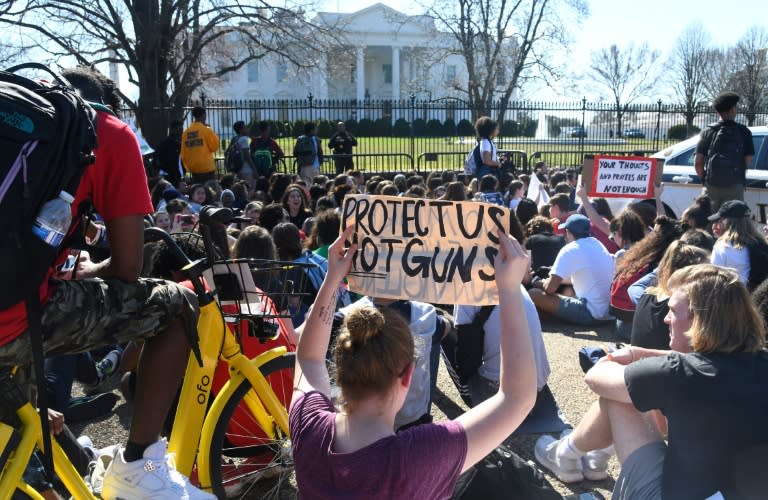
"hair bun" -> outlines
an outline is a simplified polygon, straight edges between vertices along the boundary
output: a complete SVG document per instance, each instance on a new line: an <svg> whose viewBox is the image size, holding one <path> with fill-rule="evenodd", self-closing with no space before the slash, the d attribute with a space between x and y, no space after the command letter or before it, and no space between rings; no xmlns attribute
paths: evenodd
<svg viewBox="0 0 768 500"><path fill-rule="evenodd" d="M349 332L353 345L362 345L375 338L381 331L385 322L383 314L374 307L362 307L351 312L347 317L346 322L346 326Z"/></svg>

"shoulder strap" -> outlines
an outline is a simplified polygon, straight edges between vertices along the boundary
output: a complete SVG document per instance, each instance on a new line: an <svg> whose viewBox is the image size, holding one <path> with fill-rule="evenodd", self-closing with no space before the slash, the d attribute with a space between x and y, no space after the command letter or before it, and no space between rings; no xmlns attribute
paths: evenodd
<svg viewBox="0 0 768 500"><path fill-rule="evenodd" d="M43 439L42 460L46 479L52 483L54 479L54 471L51 438L49 429L47 392L45 387L43 342L42 333L42 309L38 295L39 291L36 286L31 286L26 299L26 307L28 326L33 357L33 365L37 388L37 406L40 418Z"/></svg>
<svg viewBox="0 0 768 500"><path fill-rule="evenodd" d="M486 323L489 317L493 311L495 305L488 305L482 307L475 317L474 322L482 326Z"/></svg>

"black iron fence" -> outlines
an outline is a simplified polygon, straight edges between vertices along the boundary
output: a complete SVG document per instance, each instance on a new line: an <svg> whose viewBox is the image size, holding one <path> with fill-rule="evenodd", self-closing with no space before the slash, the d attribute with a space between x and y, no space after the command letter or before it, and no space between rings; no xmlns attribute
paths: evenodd
<svg viewBox="0 0 768 500"><path fill-rule="evenodd" d="M338 122L344 122L348 131L357 137L358 145L353 151L356 166L369 171L387 171L461 169L466 154L475 144L471 110L464 101L457 99L423 100L332 100L299 99L295 100L211 100L190 103L185 118L189 123L191 106L203 104L207 109L208 123L222 138L222 152L234 134L232 127L237 120L253 125L262 120L271 123L272 135L290 157L296 137L302 134L306 123L314 122L327 150L327 140L336 129ZM635 104L623 107L619 113L611 103L581 101L571 102L511 102L506 105L496 141L499 150L515 151L513 162L524 168L529 162L544 161L553 165L569 166L580 165L584 154L649 154L693 135L718 118L710 106L696 110L691 124L686 123L686 111L682 106L658 102L654 104ZM768 125L768 107L753 114L753 125ZM487 109L491 117L502 116L500 103L494 101ZM330 173L335 170L331 164L325 167ZM741 114L737 121L748 123ZM293 168L290 160L287 169ZM123 114L130 117L130 110Z"/></svg>

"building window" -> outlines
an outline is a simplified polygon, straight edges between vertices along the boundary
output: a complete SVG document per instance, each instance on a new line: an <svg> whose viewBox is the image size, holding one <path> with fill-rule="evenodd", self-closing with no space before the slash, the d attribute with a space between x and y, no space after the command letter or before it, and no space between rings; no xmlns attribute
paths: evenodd
<svg viewBox="0 0 768 500"><path fill-rule="evenodd" d="M384 81L385 84L391 84L392 82L392 65L390 64L383 64L382 66Z"/></svg>
<svg viewBox="0 0 768 500"><path fill-rule="evenodd" d="M259 76L258 65L258 61L252 61L247 64L247 77L249 83L253 83L258 82Z"/></svg>
<svg viewBox="0 0 768 500"><path fill-rule="evenodd" d="M500 65L497 65L496 80L496 85L499 86L504 86L506 82L506 73L505 68L502 64L498 64Z"/></svg>
<svg viewBox="0 0 768 500"><path fill-rule="evenodd" d="M448 65L446 68L446 81L454 81L456 78L456 73L457 69L456 65Z"/></svg>
<svg viewBox="0 0 768 500"><path fill-rule="evenodd" d="M287 80L288 66L286 62L279 62L276 67L276 76L277 82L283 82Z"/></svg>

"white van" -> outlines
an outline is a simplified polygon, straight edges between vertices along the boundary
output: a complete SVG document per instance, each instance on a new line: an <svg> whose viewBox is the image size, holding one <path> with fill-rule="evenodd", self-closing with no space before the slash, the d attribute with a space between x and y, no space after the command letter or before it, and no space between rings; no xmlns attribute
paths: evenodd
<svg viewBox="0 0 768 500"><path fill-rule="evenodd" d="M695 150L700 137L696 136L662 150L651 157L664 159L663 177L664 187L662 200L675 214L679 218L685 209L691 205L696 197L702 192L702 182L696 173L694 168ZM756 221L765 225L768 212L768 140L768 126L761 127L750 127L753 137L755 153L746 175L745 201L749 206Z"/></svg>

